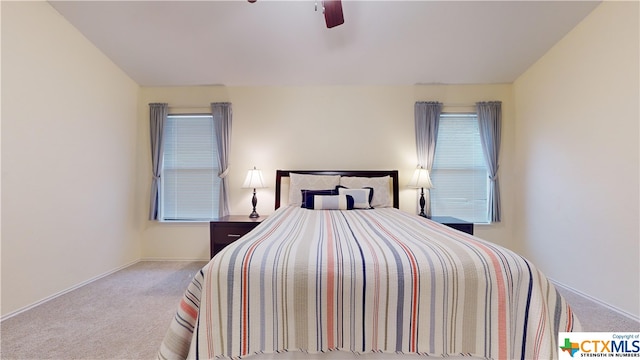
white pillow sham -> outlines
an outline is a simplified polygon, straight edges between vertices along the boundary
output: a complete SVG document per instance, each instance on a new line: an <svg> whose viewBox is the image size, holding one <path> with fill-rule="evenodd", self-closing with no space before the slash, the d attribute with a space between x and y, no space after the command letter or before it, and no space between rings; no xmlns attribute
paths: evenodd
<svg viewBox="0 0 640 360"><path fill-rule="evenodd" d="M297 206L301 206L302 200L301 190L323 190L334 189L340 183L340 175L315 175L294 173L290 173L289 197L288 201L289 205Z"/></svg>

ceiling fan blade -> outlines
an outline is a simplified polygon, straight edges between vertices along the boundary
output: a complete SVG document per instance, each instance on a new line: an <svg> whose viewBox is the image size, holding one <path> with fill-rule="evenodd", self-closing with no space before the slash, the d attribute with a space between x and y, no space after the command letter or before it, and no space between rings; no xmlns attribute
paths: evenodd
<svg viewBox="0 0 640 360"><path fill-rule="evenodd" d="M331 28L340 25L344 23L344 20L342 7L341 0L323 0L324 14L327 28Z"/></svg>

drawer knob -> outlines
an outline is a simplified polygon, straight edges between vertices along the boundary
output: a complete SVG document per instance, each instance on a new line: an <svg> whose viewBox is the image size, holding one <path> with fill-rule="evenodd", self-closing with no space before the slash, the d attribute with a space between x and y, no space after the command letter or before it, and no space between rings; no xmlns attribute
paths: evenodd
<svg viewBox="0 0 640 360"><path fill-rule="evenodd" d="M237 234L227 234L227 237L236 238L238 238L242 236L238 234Z"/></svg>

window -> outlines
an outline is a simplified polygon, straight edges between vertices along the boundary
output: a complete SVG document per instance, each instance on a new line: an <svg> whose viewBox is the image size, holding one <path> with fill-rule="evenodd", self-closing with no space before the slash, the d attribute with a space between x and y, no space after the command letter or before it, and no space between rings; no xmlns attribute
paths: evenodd
<svg viewBox="0 0 640 360"><path fill-rule="evenodd" d="M431 173L431 177L434 188L430 190L432 211L432 216L451 216L476 223L488 223L488 173L480 140L477 114L461 114L443 113L440 117L433 169Z"/></svg>
<svg viewBox="0 0 640 360"><path fill-rule="evenodd" d="M212 115L168 115L164 131L163 167L161 175L160 198L160 221L205 221L217 217L219 204L220 180L218 176L217 145Z"/></svg>

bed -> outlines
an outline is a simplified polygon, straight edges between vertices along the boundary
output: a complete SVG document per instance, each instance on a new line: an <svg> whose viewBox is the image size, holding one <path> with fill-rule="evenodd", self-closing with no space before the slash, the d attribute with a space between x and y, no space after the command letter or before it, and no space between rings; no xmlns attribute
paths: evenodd
<svg viewBox="0 0 640 360"><path fill-rule="evenodd" d="M558 355L558 332L580 331L580 324L563 297L533 264L511 251L419 216L398 210L398 171L305 171L277 170L276 175L276 210L251 232L222 250L196 275L184 294L158 353L158 359L401 359L440 357L494 359L555 359Z"/></svg>

